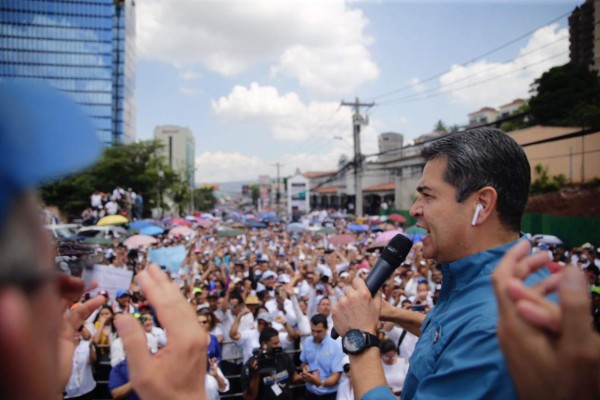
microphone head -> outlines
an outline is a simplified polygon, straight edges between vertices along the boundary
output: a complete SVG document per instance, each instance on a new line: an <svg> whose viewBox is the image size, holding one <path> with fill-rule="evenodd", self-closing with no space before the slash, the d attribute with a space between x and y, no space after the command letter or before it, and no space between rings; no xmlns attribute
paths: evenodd
<svg viewBox="0 0 600 400"><path fill-rule="evenodd" d="M397 268L405 259L413 245L413 243L410 239L405 236L401 234L398 234L392 238L386 247L382 250L381 258L383 259L394 268Z"/></svg>

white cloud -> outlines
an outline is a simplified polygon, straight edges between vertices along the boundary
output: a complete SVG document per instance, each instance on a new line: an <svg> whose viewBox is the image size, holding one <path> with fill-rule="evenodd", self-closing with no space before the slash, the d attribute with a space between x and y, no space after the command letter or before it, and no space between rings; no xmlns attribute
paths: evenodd
<svg viewBox="0 0 600 400"><path fill-rule="evenodd" d="M202 74L198 71L190 69L184 69L180 71L180 75L182 79L187 80L198 80L202 78Z"/></svg>
<svg viewBox="0 0 600 400"><path fill-rule="evenodd" d="M222 152L205 152L196 158L196 184L236 181L243 180L256 180L259 175L273 175L275 170L271 162L252 156L245 155L237 152L232 153ZM338 148L335 148L325 154L319 155L304 153L290 153L282 154L281 160L285 160L284 166L281 171L282 176L291 175L298 169L303 172L312 171L332 170L336 169L340 155L345 153Z"/></svg>
<svg viewBox="0 0 600 400"><path fill-rule="evenodd" d="M415 93L422 93L425 89L419 78L413 78L410 80L410 84L412 88Z"/></svg>
<svg viewBox="0 0 600 400"><path fill-rule="evenodd" d="M371 59L367 46L372 41L364 32L368 22L362 11L342 0L314 1L291 0L283 1L255 0L250 2L242 0L214 1L179 0L146 0L138 3L138 49L141 56L168 62L185 71L186 68L201 66L224 75L237 74L256 64L270 64L273 73L297 79L305 87L317 94L340 94L352 92L361 83L377 78L379 71Z"/></svg>
<svg viewBox="0 0 600 400"><path fill-rule="evenodd" d="M253 82L249 87L235 86L228 96L212 101L212 109L215 114L231 122L252 122L262 124L268 127L270 132L275 139L294 141L298 142L320 138L331 138L335 135L346 135L351 126L351 114L348 108L342 107L336 102L310 102L306 104L302 102L297 94L293 92L280 95L276 87L268 86L262 86Z"/></svg>
<svg viewBox="0 0 600 400"><path fill-rule="evenodd" d="M453 101L470 107L473 111L485 106L496 107L517 98L529 98L529 85L545 71L553 66L565 64L569 60L568 49L568 28L559 29L558 24L552 24L536 31L529 40L526 46L519 51L519 56L510 62L504 63L491 62L483 60L464 66L454 65L449 72L440 77L440 90L447 93ZM475 86L462 89L458 89L484 80L485 82Z"/></svg>
<svg viewBox="0 0 600 400"><path fill-rule="evenodd" d="M183 86L179 88L180 93L181 93L186 96L190 97L194 97L200 95L202 92L202 90L197 88Z"/></svg>
<svg viewBox="0 0 600 400"><path fill-rule="evenodd" d="M196 158L196 183L203 183L224 182L242 180L255 180L260 174L271 174L273 170L272 166L268 163L255 156L249 156L238 153L228 153L227 152L205 152Z"/></svg>

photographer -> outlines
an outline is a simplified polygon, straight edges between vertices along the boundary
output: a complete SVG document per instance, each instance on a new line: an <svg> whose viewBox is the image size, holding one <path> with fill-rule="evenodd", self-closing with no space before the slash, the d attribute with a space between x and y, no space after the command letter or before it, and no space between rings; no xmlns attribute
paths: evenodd
<svg viewBox="0 0 600 400"><path fill-rule="evenodd" d="M245 365L242 371L242 384L244 392L244 400L265 399L292 399L293 395L289 384L302 381L300 375L296 372L293 364L290 358L282 350L278 331L270 327L265 327L262 331L259 338L260 348L255 349L252 356Z"/></svg>

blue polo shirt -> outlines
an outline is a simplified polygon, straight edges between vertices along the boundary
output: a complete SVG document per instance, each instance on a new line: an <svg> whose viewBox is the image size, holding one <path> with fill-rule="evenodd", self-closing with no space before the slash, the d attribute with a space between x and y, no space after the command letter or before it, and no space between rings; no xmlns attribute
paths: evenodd
<svg viewBox="0 0 600 400"><path fill-rule="evenodd" d="M109 381L108 386L110 391L111 391L129 382L129 373L127 364L125 359L116 365L112 368L109 377ZM132 391L122 399L129 400L141 400L135 392L136 391Z"/></svg>
<svg viewBox="0 0 600 400"><path fill-rule="evenodd" d="M442 264L443 282L439 300L422 324L420 337L410 361L410 367L405 380L402 399L440 399L444 398L481 399L512 399L518 397L502 354L496 334L498 315L497 303L491 280L491 274L504 254L517 242L513 241L489 250L481 252L448 264ZM549 276L549 271L544 268L529 276L525 283L529 286Z"/></svg>
<svg viewBox="0 0 600 400"><path fill-rule="evenodd" d="M320 373L320 378L322 382L334 373L343 371L343 362L344 354L340 342L332 339L328 334L325 338L320 344L316 344L312 336L305 340L300 357L301 362L307 364L311 370L318 369ZM337 392L338 385L328 387L320 388L312 384L306 383L306 387L312 394L322 395Z"/></svg>

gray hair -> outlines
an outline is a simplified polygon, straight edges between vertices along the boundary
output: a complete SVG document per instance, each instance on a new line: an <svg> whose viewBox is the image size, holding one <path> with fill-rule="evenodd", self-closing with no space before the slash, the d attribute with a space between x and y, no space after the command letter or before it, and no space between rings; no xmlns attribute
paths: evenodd
<svg viewBox="0 0 600 400"><path fill-rule="evenodd" d="M456 199L459 203L463 201L472 193L486 186L492 187L498 192L497 209L501 223L507 228L513 231L520 231L521 221L528 199L531 178L530 165L522 148L509 136L500 130L491 128L479 128L449 135L429 143L422 151L422 155L427 161L439 158L447 159L447 166L444 176L444 180L456 189Z"/></svg>

